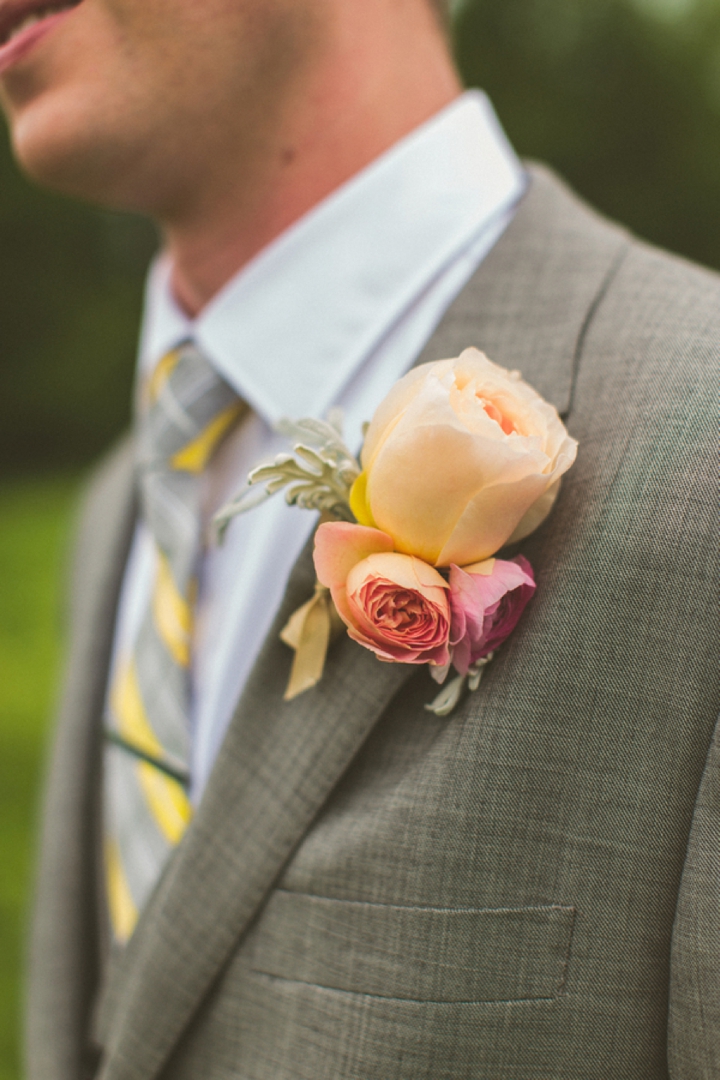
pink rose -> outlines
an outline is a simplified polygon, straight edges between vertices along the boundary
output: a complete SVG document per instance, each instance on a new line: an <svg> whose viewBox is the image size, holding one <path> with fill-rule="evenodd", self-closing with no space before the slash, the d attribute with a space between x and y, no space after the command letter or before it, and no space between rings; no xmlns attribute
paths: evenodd
<svg viewBox="0 0 720 1080"><path fill-rule="evenodd" d="M395 552L392 538L377 529L341 522L320 524L315 541L314 561L319 581L329 589L337 610L353 639L376 654L381 660L417 664L447 665L450 658L449 644L451 615L447 583L435 569L416 557Z"/></svg>
<svg viewBox="0 0 720 1080"><path fill-rule="evenodd" d="M453 564L450 573L450 599L452 618L450 641L453 646L452 662L459 674L465 675L472 664L486 656L502 644L516 626L525 607L536 588L532 568L525 558L518 556L512 561L493 559L461 568Z"/></svg>

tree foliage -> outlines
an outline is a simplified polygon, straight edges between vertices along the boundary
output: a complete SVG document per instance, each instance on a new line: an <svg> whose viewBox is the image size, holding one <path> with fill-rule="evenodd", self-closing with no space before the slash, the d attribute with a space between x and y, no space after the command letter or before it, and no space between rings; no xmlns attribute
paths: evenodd
<svg viewBox="0 0 720 1080"><path fill-rule="evenodd" d="M127 423L144 270L154 243L153 230L145 223L91 209L39 191L19 176L4 138L0 147L0 472L6 474L20 471L53 469L81 463L99 454Z"/></svg>
<svg viewBox="0 0 720 1080"><path fill-rule="evenodd" d="M634 0L475 0L464 5L455 23L456 51L466 81L489 92L512 141L521 154L549 162L588 200L650 241L720 269L720 2L716 0Z"/></svg>

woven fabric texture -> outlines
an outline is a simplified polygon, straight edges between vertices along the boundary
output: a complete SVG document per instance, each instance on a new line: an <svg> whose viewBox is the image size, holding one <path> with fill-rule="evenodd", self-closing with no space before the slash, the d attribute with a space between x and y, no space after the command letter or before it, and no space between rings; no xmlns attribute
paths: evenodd
<svg viewBox="0 0 720 1080"><path fill-rule="evenodd" d="M346 638L336 642L322 684L288 705L281 698L291 659L276 632L314 585L309 549L296 565L283 605L236 712L204 799L148 904L123 959L98 960L82 939L93 930L92 830L85 815L96 782L95 729L107 650L107 642L127 527L118 508L129 496L121 461L98 483L80 536L91 579L77 582L75 643L50 786L34 931L28 1031L30 1080L77 1080L92 1029L101 1080L481 1080L699 1080L720 1072L720 945L717 928L719 761L712 739L720 704L715 400L720 356L720 282L716 276L644 246L590 212L543 169L535 169L530 190L509 229L451 309L420 359L439 358L476 344L502 365L516 368L563 412L581 450L548 523L519 547L536 569L539 590L517 630L489 667L480 689L445 721L423 711L434 690L426 672L384 664Z"/></svg>

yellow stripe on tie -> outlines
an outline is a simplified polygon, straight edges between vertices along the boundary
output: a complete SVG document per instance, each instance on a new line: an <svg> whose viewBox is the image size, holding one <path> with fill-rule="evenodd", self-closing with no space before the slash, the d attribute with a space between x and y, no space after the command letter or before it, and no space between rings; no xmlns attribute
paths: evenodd
<svg viewBox="0 0 720 1080"><path fill-rule="evenodd" d="M159 827L170 844L174 845L179 842L190 820L192 813L192 807L181 785L176 781L158 770L147 762L141 761L136 765L141 786L150 809Z"/></svg>
<svg viewBox="0 0 720 1080"><path fill-rule="evenodd" d="M120 734L129 742L141 750L156 758L164 758L164 751L147 718L141 696L134 663L128 663L118 674L113 685L111 700L112 708L119 722Z"/></svg>
<svg viewBox="0 0 720 1080"><path fill-rule="evenodd" d="M246 409L244 402L238 401L216 416L207 426L203 432L170 459L170 464L173 469L198 474L203 471L219 442L239 417Z"/></svg>
<svg viewBox="0 0 720 1080"><path fill-rule="evenodd" d="M168 560L162 553L158 553L158 566L152 601L154 620L161 638L177 664L183 667L188 667L190 660L190 649L192 625L192 614L190 606L176 587Z"/></svg>
<svg viewBox="0 0 720 1080"><path fill-rule="evenodd" d="M149 404L154 404L157 400L161 392L163 387L169 378L177 364L180 358L180 349L175 349L166 354L156 365L147 383L146 391Z"/></svg>
<svg viewBox="0 0 720 1080"><path fill-rule="evenodd" d="M133 899L124 873L117 843L108 838L105 843L106 877L109 910L114 934L117 940L123 943L127 942L135 929L138 917L138 911Z"/></svg>

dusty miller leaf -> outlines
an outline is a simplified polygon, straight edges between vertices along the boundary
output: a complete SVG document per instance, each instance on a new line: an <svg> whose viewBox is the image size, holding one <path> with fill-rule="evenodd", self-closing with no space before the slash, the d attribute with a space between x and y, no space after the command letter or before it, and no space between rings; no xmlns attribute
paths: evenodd
<svg viewBox="0 0 720 1080"><path fill-rule="evenodd" d="M355 521L349 506L350 489L360 472L359 465L342 440L342 415L340 410L332 410L328 421L308 419L298 421L282 420L275 426L279 432L296 441L293 453L281 453L271 462L262 463L250 472L247 485L214 516L212 526L215 537L221 541L229 524L234 517L255 508L284 488L287 504L326 513L342 520Z"/></svg>

